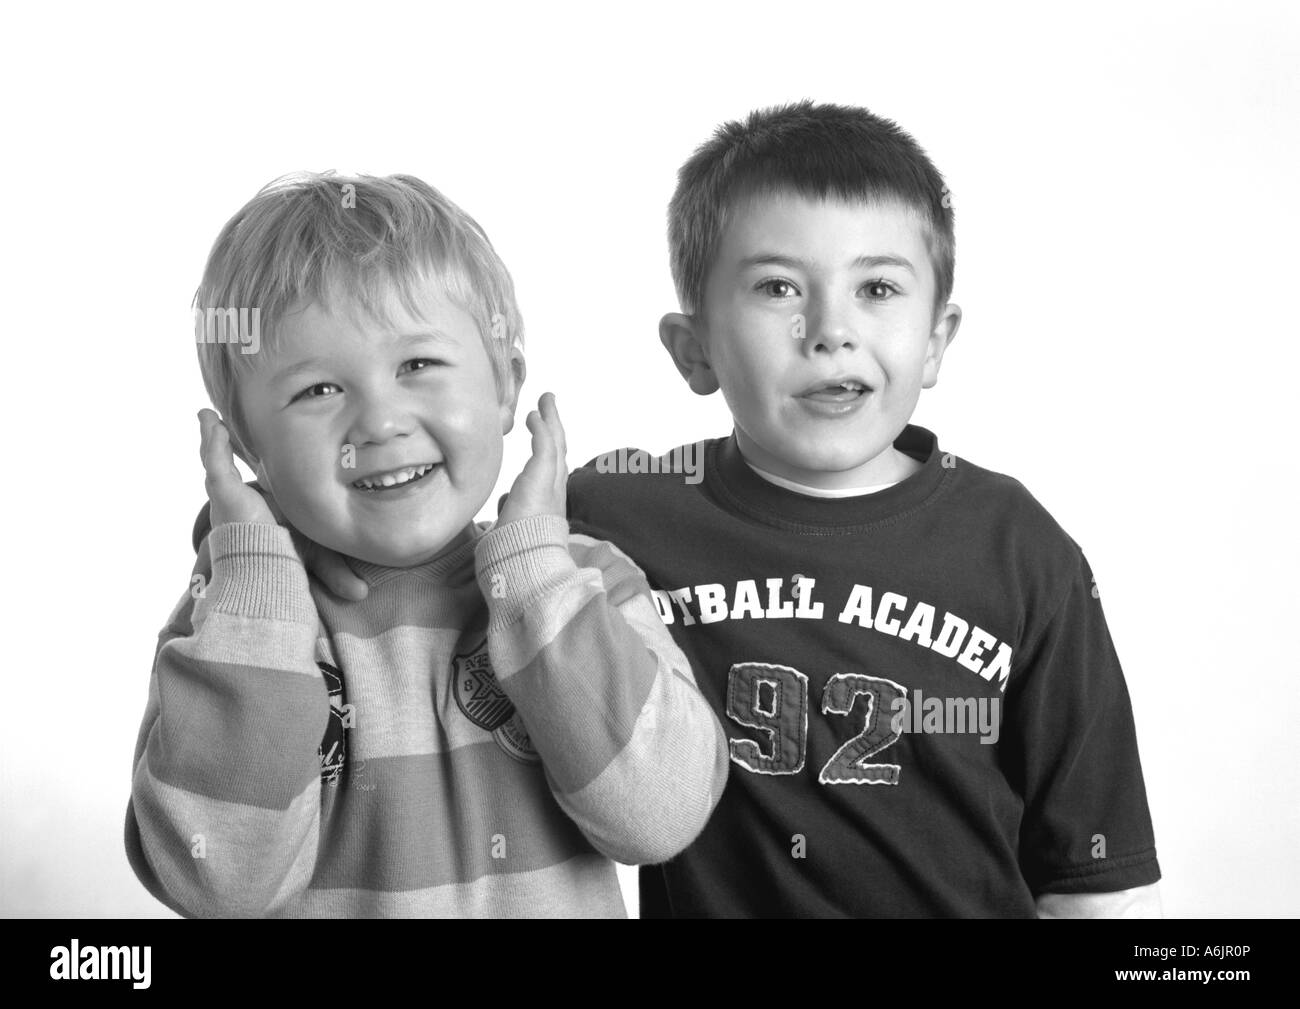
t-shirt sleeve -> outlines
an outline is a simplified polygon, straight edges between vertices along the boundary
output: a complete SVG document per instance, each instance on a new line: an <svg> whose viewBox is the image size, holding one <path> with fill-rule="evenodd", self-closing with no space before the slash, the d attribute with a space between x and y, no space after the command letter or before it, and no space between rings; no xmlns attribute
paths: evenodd
<svg viewBox="0 0 1300 1009"><path fill-rule="evenodd" d="M1023 798L1024 810L1019 841L1021 869L1034 895L1109 892L1149 885L1160 878L1129 695L1088 561L1076 546L1077 565L1060 600L1036 636L1028 639L1019 670L1013 670L1006 700L1005 742L1008 777Z"/></svg>

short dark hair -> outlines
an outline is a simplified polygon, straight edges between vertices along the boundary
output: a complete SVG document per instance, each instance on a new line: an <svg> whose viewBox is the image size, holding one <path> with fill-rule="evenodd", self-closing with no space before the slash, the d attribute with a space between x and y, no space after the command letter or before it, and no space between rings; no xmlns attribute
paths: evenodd
<svg viewBox="0 0 1300 1009"><path fill-rule="evenodd" d="M701 304L705 284L731 211L744 198L754 194L790 190L815 200L832 196L851 201L876 202L894 200L916 211L925 223L925 239L936 277L935 310L945 305L952 291L955 255L953 216L943 178L919 144L895 123L860 107L802 101L751 112L746 121L727 121L682 165L668 214L671 271L683 312L696 312Z"/></svg>

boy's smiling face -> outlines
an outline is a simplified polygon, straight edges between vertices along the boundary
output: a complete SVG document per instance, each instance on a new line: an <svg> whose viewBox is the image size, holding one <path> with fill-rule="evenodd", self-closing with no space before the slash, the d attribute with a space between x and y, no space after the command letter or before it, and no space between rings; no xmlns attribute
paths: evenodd
<svg viewBox="0 0 1300 1009"><path fill-rule="evenodd" d="M706 394L720 387L732 414L741 453L753 465L801 484L829 489L885 483L906 477L916 465L891 447L911 416L922 389L935 384L944 350L956 332L961 312L954 304L934 312L936 281L919 216L900 204L817 200L786 192L751 197L735 207L707 278L702 305L693 317L670 313L661 324L662 339L695 392Z"/></svg>
<svg viewBox="0 0 1300 1009"><path fill-rule="evenodd" d="M523 362L517 351L503 397L497 391L491 362L472 316L425 288L415 317L405 310L395 292L388 291L388 326L361 312L327 312L315 301L285 316L265 360L239 386L239 401L261 480L292 525L310 539L343 554L386 566L412 566L432 559L468 539L472 521L494 487L502 461L503 435L511 429Z"/></svg>

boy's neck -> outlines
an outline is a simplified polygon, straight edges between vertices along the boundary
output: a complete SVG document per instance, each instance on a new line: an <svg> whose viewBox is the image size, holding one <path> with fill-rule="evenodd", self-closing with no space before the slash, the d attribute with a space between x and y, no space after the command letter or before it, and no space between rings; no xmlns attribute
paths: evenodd
<svg viewBox="0 0 1300 1009"><path fill-rule="evenodd" d="M864 464L848 471L825 471L796 469L785 465L758 449L743 431L737 428L735 433L737 446L745 463L763 477L775 477L813 491L860 493L891 485L906 479L922 468L922 463L889 445L886 449Z"/></svg>
<svg viewBox="0 0 1300 1009"><path fill-rule="evenodd" d="M390 578L413 574L434 581L438 581L460 569L467 560L472 565L474 545L480 534L477 524L471 521L464 529L436 551L431 557L408 564L398 565L385 565L353 558L348 559L355 572L372 586Z"/></svg>

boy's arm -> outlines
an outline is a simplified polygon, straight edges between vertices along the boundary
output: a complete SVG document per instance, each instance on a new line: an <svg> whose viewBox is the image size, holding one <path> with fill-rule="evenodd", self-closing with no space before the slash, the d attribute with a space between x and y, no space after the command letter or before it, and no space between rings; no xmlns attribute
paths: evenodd
<svg viewBox="0 0 1300 1009"><path fill-rule="evenodd" d="M479 583L490 608L489 647L499 684L519 710L557 801L601 852L622 863L641 864L665 861L686 847L702 829L722 793L729 763L723 730L696 686L688 664L660 620L640 569L609 544L569 533L567 521L557 515L534 515L501 525L484 535L476 550Z"/></svg>
<svg viewBox="0 0 1300 1009"><path fill-rule="evenodd" d="M1056 894L1046 893L1039 896L1036 904L1038 917L1048 919L1120 918L1141 919L1163 919L1163 913L1158 884L1154 884L1108 893L1074 894Z"/></svg>
<svg viewBox="0 0 1300 1009"><path fill-rule="evenodd" d="M1159 915L1158 893L1153 886L1160 878L1129 696L1088 562L1075 546L1073 570L1065 590L1012 672L1006 700L1005 763L1007 776L1025 800L1020 836L1021 866L1043 916Z"/></svg>
<svg viewBox="0 0 1300 1009"><path fill-rule="evenodd" d="M193 587L161 634L151 678L147 708L138 739L125 835L128 858L139 880L161 901L186 916L243 916L271 914L305 889L314 869L320 816L319 746L329 715L328 693L314 659L317 619L304 572L284 528L259 522L218 525L201 549Z"/></svg>

